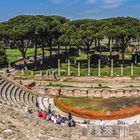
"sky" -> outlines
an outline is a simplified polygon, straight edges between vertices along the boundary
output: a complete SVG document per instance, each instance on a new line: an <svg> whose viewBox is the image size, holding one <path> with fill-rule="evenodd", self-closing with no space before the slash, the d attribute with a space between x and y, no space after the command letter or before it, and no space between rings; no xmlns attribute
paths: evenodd
<svg viewBox="0 0 140 140"><path fill-rule="evenodd" d="M99 19L112 17L121 16L132 16L140 19L140 0L0 0L0 21L6 21L11 18L20 15L57 15L64 16L70 19L74 19L91 18Z"/></svg>

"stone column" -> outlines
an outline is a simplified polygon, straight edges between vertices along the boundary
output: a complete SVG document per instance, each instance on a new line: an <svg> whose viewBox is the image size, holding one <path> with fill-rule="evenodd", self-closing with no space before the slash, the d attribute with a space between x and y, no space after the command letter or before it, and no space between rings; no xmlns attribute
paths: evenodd
<svg viewBox="0 0 140 140"><path fill-rule="evenodd" d="M42 76L43 75L43 71L40 71L40 75Z"/></svg>
<svg viewBox="0 0 140 140"><path fill-rule="evenodd" d="M111 59L111 76L114 76L113 66L114 64L113 59Z"/></svg>
<svg viewBox="0 0 140 140"><path fill-rule="evenodd" d="M76 65L77 64L77 60L75 58L74 60L74 64Z"/></svg>
<svg viewBox="0 0 140 140"><path fill-rule="evenodd" d="M78 62L78 76L82 75L81 74L80 69L80 62Z"/></svg>
<svg viewBox="0 0 140 140"><path fill-rule="evenodd" d="M71 74L70 67L70 60L68 60L68 76L72 75Z"/></svg>
<svg viewBox="0 0 140 140"><path fill-rule="evenodd" d="M26 65L25 68L26 72L28 69Z"/></svg>
<svg viewBox="0 0 140 140"><path fill-rule="evenodd" d="M132 62L131 67L131 76L135 75L134 74L134 66Z"/></svg>
<svg viewBox="0 0 140 140"><path fill-rule="evenodd" d="M121 64L121 76L123 76L123 64Z"/></svg>
<svg viewBox="0 0 140 140"><path fill-rule="evenodd" d="M135 56L135 64L137 64L137 56Z"/></svg>
<svg viewBox="0 0 140 140"><path fill-rule="evenodd" d="M90 67L90 58L88 61L88 76L92 75L91 74Z"/></svg>
<svg viewBox="0 0 140 140"><path fill-rule="evenodd" d="M99 58L98 63L98 76L101 76L101 60Z"/></svg>
<svg viewBox="0 0 140 140"><path fill-rule="evenodd" d="M8 67L11 68L11 62L9 60L8 65Z"/></svg>
<svg viewBox="0 0 140 140"><path fill-rule="evenodd" d="M41 66L43 63L43 61L40 61Z"/></svg>
<svg viewBox="0 0 140 140"><path fill-rule="evenodd" d="M22 69L22 75L26 74L24 73L24 69Z"/></svg>
<svg viewBox="0 0 140 140"><path fill-rule="evenodd" d="M58 59L58 76L61 76L61 72L60 63L60 59Z"/></svg>
<svg viewBox="0 0 140 140"><path fill-rule="evenodd" d="M46 74L48 77L48 70L46 70Z"/></svg>
<svg viewBox="0 0 140 140"><path fill-rule="evenodd" d="M34 76L34 71L31 71L31 76Z"/></svg>

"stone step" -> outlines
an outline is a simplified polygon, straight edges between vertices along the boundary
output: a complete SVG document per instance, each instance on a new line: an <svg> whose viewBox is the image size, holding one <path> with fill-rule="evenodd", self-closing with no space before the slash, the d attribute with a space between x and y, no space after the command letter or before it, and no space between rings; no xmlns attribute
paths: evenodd
<svg viewBox="0 0 140 140"><path fill-rule="evenodd" d="M9 83L5 81L5 83L2 88L1 97L4 101L5 103L6 104L7 104L7 100L5 96L7 87L9 86Z"/></svg>
<svg viewBox="0 0 140 140"><path fill-rule="evenodd" d="M25 105L23 98L23 93L24 95L23 89L20 89L19 96L19 101L21 102L22 106L26 106Z"/></svg>
<svg viewBox="0 0 140 140"><path fill-rule="evenodd" d="M33 102L35 106L38 98L38 96L34 95L33 98Z"/></svg>
<svg viewBox="0 0 140 140"><path fill-rule="evenodd" d="M43 104L42 102L42 98L44 97L38 97L38 101L40 109L42 110L46 110L46 109Z"/></svg>
<svg viewBox="0 0 140 140"><path fill-rule="evenodd" d="M15 86L14 84L8 81L1 78L0 79L0 103L6 104L10 106L21 107L25 106L34 107L36 103L38 96L32 94L27 92L20 88Z"/></svg>
<svg viewBox="0 0 140 140"><path fill-rule="evenodd" d="M27 106L30 106L29 100L29 96L30 94L29 93L25 91L24 97L25 103L26 101Z"/></svg>
<svg viewBox="0 0 140 140"><path fill-rule="evenodd" d="M13 105L13 106L17 107L17 103L13 100L13 92L15 88L15 85L12 84L10 92L10 100L12 101Z"/></svg>
<svg viewBox="0 0 140 140"><path fill-rule="evenodd" d="M9 89L8 89L6 94L7 96L7 101L8 99L11 103L11 105L16 107L15 103L12 101L11 94L13 93L11 93L14 87L14 85L12 84L11 83Z"/></svg>
<svg viewBox="0 0 140 140"><path fill-rule="evenodd" d="M0 81L0 85L6 80L1 79Z"/></svg>
<svg viewBox="0 0 140 140"><path fill-rule="evenodd" d="M46 104L45 100L48 100L48 97L47 99L43 97L42 100L42 105L44 106L45 110L48 110L48 103Z"/></svg>
<svg viewBox="0 0 140 140"><path fill-rule="evenodd" d="M20 97L20 96L22 89L18 88L18 90L16 90L16 98L15 96L16 100L21 107L25 105L21 102Z"/></svg>
<svg viewBox="0 0 140 140"><path fill-rule="evenodd" d="M4 98L2 94L4 94L2 93L6 91L5 90L5 88L8 83L8 82L5 81L1 84L0 89L0 97L3 104L6 104L6 100ZM3 91L3 90L4 90L4 91Z"/></svg>
<svg viewBox="0 0 140 140"><path fill-rule="evenodd" d="M11 86L11 83L8 83L6 89L4 94L3 92L3 95L6 100L7 105L12 105L11 100L9 100L9 90Z"/></svg>
<svg viewBox="0 0 140 140"><path fill-rule="evenodd" d="M12 99L15 103L17 107L21 107L19 103L17 101L16 96L18 95L16 95L18 88L19 87L14 86L14 88L12 92Z"/></svg>
<svg viewBox="0 0 140 140"><path fill-rule="evenodd" d="M28 99L31 107L32 106L34 105L33 100L33 96L30 92L29 94L29 98Z"/></svg>

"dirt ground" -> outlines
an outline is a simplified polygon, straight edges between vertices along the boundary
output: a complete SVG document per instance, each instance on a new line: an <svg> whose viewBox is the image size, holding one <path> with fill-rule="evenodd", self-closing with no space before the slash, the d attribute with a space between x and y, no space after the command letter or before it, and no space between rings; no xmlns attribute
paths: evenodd
<svg viewBox="0 0 140 140"><path fill-rule="evenodd" d="M34 82L38 83L42 83L48 85L50 84L55 85L59 84L60 85L71 86L76 87L80 87L84 88L83 87L87 88L92 87L97 87L101 86L104 87L108 87L112 89L117 89L128 88L130 89L135 88L139 89L140 87L140 77L62 77L60 81L42 81L35 79L37 80L32 79L34 80L25 80L23 81L24 85L27 85L34 81Z"/></svg>

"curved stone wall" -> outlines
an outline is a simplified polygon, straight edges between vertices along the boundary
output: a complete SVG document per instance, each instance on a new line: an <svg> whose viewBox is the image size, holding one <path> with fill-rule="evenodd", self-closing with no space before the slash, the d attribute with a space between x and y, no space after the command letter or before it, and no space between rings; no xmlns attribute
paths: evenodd
<svg viewBox="0 0 140 140"><path fill-rule="evenodd" d="M106 89L102 90L86 89L81 89L65 88L58 88L51 87L47 88L41 89L44 90L44 94L49 95L56 95L71 96L75 96L90 97L102 97L106 98L113 97L139 97L140 95L140 89L133 89L129 90L127 89L111 90ZM37 89L36 87L35 91Z"/></svg>
<svg viewBox="0 0 140 140"><path fill-rule="evenodd" d="M29 107L34 107L38 98L38 96L29 90L25 87L17 83L11 79L6 77L7 76L0 76L0 103L5 104L10 106L19 107L24 107L28 106Z"/></svg>

